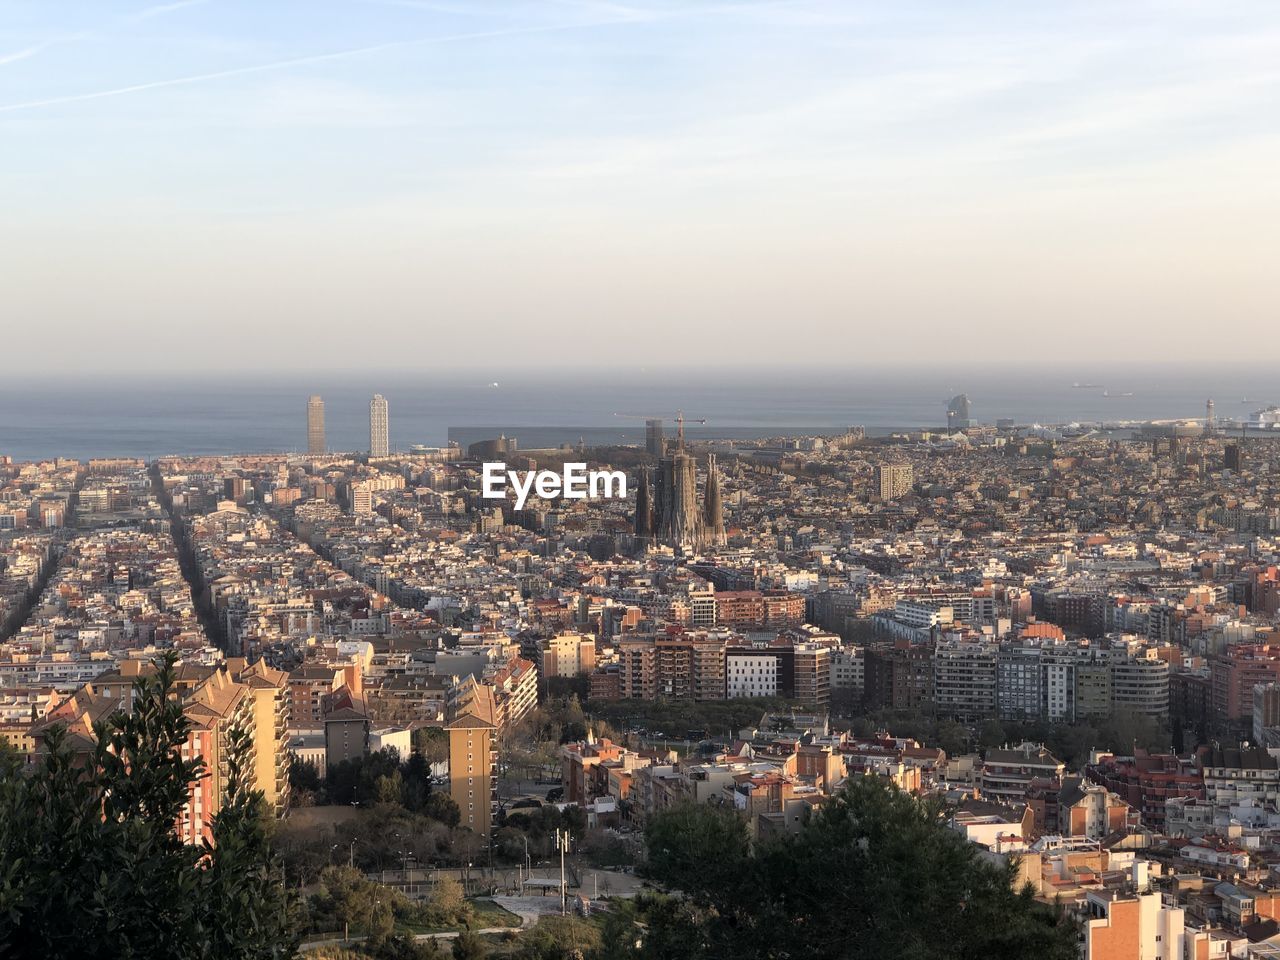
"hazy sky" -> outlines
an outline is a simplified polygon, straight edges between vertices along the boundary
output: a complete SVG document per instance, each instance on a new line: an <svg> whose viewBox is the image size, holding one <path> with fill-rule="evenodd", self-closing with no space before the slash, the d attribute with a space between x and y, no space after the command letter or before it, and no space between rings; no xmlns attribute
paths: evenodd
<svg viewBox="0 0 1280 960"><path fill-rule="evenodd" d="M97 0L0 0L0 362L77 369L164 363L197 369L397 366L429 371L442 363L848 362L1109 357L1224 359L1273 350L1280 318L1280 8L1275 1L847 2L384 0L180 0L153 6Z"/></svg>

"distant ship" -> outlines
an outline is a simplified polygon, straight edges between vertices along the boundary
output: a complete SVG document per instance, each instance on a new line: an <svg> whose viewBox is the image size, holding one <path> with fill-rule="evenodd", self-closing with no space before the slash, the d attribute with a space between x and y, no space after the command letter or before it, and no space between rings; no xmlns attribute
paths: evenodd
<svg viewBox="0 0 1280 960"><path fill-rule="evenodd" d="M1077 382L1072 383L1072 389L1098 389L1102 387L1101 384Z"/></svg>
<svg viewBox="0 0 1280 960"><path fill-rule="evenodd" d="M1102 395L1105 398L1115 398L1132 397L1136 394L1132 392L1125 392L1113 394L1105 390Z"/></svg>

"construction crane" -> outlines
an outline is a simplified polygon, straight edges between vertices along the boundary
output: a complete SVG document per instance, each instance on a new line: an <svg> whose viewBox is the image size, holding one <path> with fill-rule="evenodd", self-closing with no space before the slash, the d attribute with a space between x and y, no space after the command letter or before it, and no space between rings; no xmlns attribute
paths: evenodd
<svg viewBox="0 0 1280 960"><path fill-rule="evenodd" d="M706 418L686 418L682 411L677 411L676 417L669 417L658 415L642 415L618 413L614 413L615 417L630 419L642 419L648 421L675 422L678 428L677 435L678 444L683 448L684 440L684 426L685 422L704 424L708 422Z"/></svg>

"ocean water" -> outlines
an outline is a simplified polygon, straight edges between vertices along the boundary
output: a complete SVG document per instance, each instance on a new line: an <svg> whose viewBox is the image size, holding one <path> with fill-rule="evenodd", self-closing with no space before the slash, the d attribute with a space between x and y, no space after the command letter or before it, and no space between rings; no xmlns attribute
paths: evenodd
<svg viewBox="0 0 1280 960"><path fill-rule="evenodd" d="M520 437L522 447L576 440L588 427L625 441L643 442L645 417L683 413L709 422L689 425L690 434L705 436L829 431L860 424L873 431L944 424L946 401L961 391L970 397L973 418L986 423L1007 416L1021 423L1174 419L1204 416L1206 398L1214 398L1218 418L1238 418L1280 400L1280 379L1267 366L1047 368L1028 363L1024 366L762 370L599 370L445 371L255 375L33 376L0 374L0 452L20 460L50 457L138 456L150 458L167 454L220 454L306 450L306 399L317 392L326 400L327 442L332 450L368 449L368 400L377 391L389 399L391 446L403 450L412 444L443 445L451 435L463 440L502 432Z"/></svg>

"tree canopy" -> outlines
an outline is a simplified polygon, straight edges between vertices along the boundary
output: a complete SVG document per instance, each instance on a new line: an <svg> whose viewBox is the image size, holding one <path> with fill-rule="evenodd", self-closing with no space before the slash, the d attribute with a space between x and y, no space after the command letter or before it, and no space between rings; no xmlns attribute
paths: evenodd
<svg viewBox="0 0 1280 960"><path fill-rule="evenodd" d="M748 845L745 823L730 811L690 805L656 816L646 830L651 878L683 896L649 899L636 918L644 926L631 955L717 957L875 960L887 956L909 960L1018 960L1076 960L1078 947L1077 927L1065 917L1012 888L1015 865L998 866L981 858L978 849L944 825L942 804L910 795L877 778L855 778L796 834Z"/></svg>
<svg viewBox="0 0 1280 960"><path fill-rule="evenodd" d="M280 958L293 956L297 945L290 903L269 846L260 791L251 789L246 773L244 732L231 731L226 798L212 826L213 844L184 845L177 832L190 784L206 774L201 760L181 757L190 725L173 691L173 659L164 659L155 673L135 681L132 712L117 711L95 725L93 741L73 737L60 726L49 727L39 760L25 771L10 763L0 768L0 956L55 956L139 958Z"/></svg>

